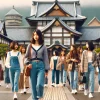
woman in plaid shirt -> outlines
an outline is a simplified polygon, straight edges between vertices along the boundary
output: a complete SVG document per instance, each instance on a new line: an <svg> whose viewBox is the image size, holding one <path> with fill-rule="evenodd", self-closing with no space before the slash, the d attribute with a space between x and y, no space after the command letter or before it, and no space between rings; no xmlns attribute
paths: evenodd
<svg viewBox="0 0 100 100"><path fill-rule="evenodd" d="M100 92L100 51L97 56L97 66L99 70L98 73L98 79L99 87L98 92Z"/></svg>

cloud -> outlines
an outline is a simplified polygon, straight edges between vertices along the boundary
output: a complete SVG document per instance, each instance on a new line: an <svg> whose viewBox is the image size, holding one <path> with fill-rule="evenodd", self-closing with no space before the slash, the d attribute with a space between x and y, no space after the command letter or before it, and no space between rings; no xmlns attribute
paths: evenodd
<svg viewBox="0 0 100 100"><path fill-rule="evenodd" d="M10 7L14 5L14 6L31 6L33 0L1 0L1 2L0 2L0 9L1 7L4 8L4 7ZM100 6L100 0L80 0L81 6L89 6L89 5L92 5L92 6ZM55 0L35 0L35 1L55 1ZM58 1L62 1L62 0L58 0ZM66 1L66 0L63 0L63 1ZM71 1L71 0L70 0ZM72 0L73 1L73 0Z"/></svg>
<svg viewBox="0 0 100 100"><path fill-rule="evenodd" d="M81 5L84 6L92 6L90 7L95 6L100 6L100 0L80 0Z"/></svg>
<svg viewBox="0 0 100 100"><path fill-rule="evenodd" d="M6 7L10 7L14 5L15 6L31 6L32 2L32 0L4 0L0 1L0 7L4 7L2 8Z"/></svg>

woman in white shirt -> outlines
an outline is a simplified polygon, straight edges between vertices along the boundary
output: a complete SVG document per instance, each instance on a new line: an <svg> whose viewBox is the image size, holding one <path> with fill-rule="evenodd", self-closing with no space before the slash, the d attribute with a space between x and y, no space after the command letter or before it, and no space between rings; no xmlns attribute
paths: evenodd
<svg viewBox="0 0 100 100"><path fill-rule="evenodd" d="M14 41L12 43L11 41L10 48L12 50L7 53L6 63L6 67L10 68L9 69L10 79L12 87L12 92L14 93L13 100L17 100L18 85L19 81L20 73L24 72L23 71L23 69L19 66L23 66L21 55L21 54L18 50L18 43Z"/></svg>
<svg viewBox="0 0 100 100"><path fill-rule="evenodd" d="M52 70L52 86L57 86L59 83L59 69L57 69L57 66L60 61L59 60L58 51L56 50L54 51L53 52L53 56L51 58L50 63L50 67ZM55 79L56 77L56 81L55 83Z"/></svg>
<svg viewBox="0 0 100 100"><path fill-rule="evenodd" d="M29 88L29 77L24 75L26 74L24 72L26 67L25 67L24 63L24 59L26 51L26 49L24 45L21 45L19 50L20 50L22 58L23 66L20 67L23 69L23 73L21 73L19 83L19 89L21 89L21 93L27 94L26 93L26 88Z"/></svg>

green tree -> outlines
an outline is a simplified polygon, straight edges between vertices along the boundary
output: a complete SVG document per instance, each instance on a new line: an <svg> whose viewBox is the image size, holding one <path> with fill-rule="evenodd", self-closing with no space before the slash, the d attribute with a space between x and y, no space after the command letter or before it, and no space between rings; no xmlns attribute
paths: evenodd
<svg viewBox="0 0 100 100"><path fill-rule="evenodd" d="M6 44L0 44L0 56L3 57L8 49L10 47Z"/></svg>

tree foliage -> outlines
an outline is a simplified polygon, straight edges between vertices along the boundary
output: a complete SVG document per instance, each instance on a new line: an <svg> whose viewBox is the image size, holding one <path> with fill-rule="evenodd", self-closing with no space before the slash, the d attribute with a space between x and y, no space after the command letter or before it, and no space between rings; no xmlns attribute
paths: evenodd
<svg viewBox="0 0 100 100"><path fill-rule="evenodd" d="M8 49L10 47L6 44L0 44L0 56L3 57Z"/></svg>

